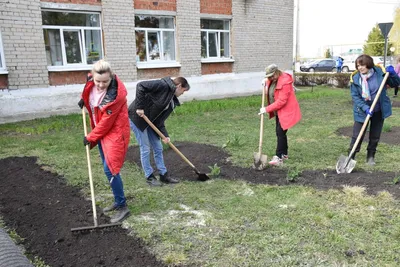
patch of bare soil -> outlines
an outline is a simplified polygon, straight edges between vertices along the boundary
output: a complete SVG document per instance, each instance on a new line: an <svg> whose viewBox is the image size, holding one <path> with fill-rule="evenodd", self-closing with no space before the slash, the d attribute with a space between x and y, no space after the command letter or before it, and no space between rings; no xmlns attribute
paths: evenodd
<svg viewBox="0 0 400 267"><path fill-rule="evenodd" d="M148 252L140 239L127 235L127 230L116 228L90 232L86 234L75 234L70 232L71 228L82 226L89 226L93 225L91 202L83 198L78 188L66 185L63 177L43 170L36 162L36 158L22 158L14 157L0 160L0 213L8 227L14 229L23 239L22 244L30 254L41 257L49 266L116 266L120 267L129 266L164 266ZM373 194L383 190L390 192L396 198L400 198L399 185L390 184L395 174L387 172L356 172L338 175L334 170L318 171L304 171L294 183L287 180L287 170L283 168L268 168L263 171L257 171L250 168L243 168L232 165L225 150L215 146L186 142L177 142L176 146L196 167L201 172L210 172L208 166L213 166L216 162L221 168L221 179L242 180L256 184L267 184L284 186L289 185L305 185L324 190L332 188L340 189L345 185L366 187L368 193ZM168 149L164 154L166 164L171 176L188 181L197 182L197 176L191 167L178 156L172 149ZM139 149L136 145L129 149L126 160L140 165ZM100 224L108 223L109 219L103 215L98 218Z"/></svg>
<svg viewBox="0 0 400 267"><path fill-rule="evenodd" d="M399 96L397 97L391 97L392 101L392 107L400 107L400 101Z"/></svg>
<svg viewBox="0 0 400 267"><path fill-rule="evenodd" d="M380 142L393 145L400 145L400 127L392 127L390 131L388 132L382 132L381 135ZM337 131L339 135L350 137L352 136L353 127L351 126L347 127L339 128L338 131ZM368 142L368 140L369 132L367 131L364 138L363 142Z"/></svg>
<svg viewBox="0 0 400 267"><path fill-rule="evenodd" d="M43 170L36 162L36 158L30 157L14 157L0 160L0 214L8 228L14 229L23 239L22 244L30 255L41 257L47 265L52 267L61 266L82 267L86 266L107 267L116 266L120 267L145 266L165 266L147 251L144 244L139 238L128 236L127 231L119 227L82 233L71 233L70 228L94 225L92 214L91 202L84 199L79 190L66 184L64 178ZM97 210L99 224L109 223L109 218L101 214L101 209Z"/></svg>
<svg viewBox="0 0 400 267"><path fill-rule="evenodd" d="M364 186L369 194L375 194L383 190L390 192L396 198L400 198L400 185L395 185L391 184L396 173L388 172L358 172L355 170L349 174L342 174L338 175L335 170L304 171L295 182L288 181L287 176L287 169L276 167L270 167L262 171L257 171L251 168L245 168L233 166L229 160L229 154L221 148L209 145L186 142L181 142L174 145L196 166L200 172L210 172L208 166L212 166L216 163L221 169L221 179L242 180L255 184L286 185L303 185L315 187L315 188L325 190L333 188L340 189L345 185L352 186ZM164 152L165 163L171 176L188 181L196 181L198 177L190 166L179 157L171 148ZM136 163L140 166L139 148L135 146L129 148L126 160Z"/></svg>

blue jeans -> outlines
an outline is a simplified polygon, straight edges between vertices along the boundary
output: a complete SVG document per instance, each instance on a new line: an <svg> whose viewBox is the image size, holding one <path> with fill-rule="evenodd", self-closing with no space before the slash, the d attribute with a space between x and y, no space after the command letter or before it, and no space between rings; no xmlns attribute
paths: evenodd
<svg viewBox="0 0 400 267"><path fill-rule="evenodd" d="M159 137L150 127L146 128L143 132L130 120L130 126L135 135L137 141L139 145L141 162L146 178L148 178L154 171L151 165L150 158L151 150L153 151L155 164L158 170L159 174L164 175L167 171L164 163L163 154L163 147L161 141Z"/></svg>
<svg viewBox="0 0 400 267"><path fill-rule="evenodd" d="M122 207L126 206L126 199L124 195L123 184L122 180L119 173L114 176L113 176L106 163L101 143L99 140L98 145L100 154L103 164L104 172L110 184L114 196L114 200L117 207Z"/></svg>

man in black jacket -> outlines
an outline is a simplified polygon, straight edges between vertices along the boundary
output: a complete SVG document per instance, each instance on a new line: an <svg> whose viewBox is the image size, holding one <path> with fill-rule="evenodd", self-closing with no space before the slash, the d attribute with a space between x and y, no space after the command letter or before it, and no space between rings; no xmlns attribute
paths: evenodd
<svg viewBox="0 0 400 267"><path fill-rule="evenodd" d="M165 166L163 156L163 149L160 138L157 134L146 122L141 116L146 115L149 119L163 134L166 138L162 141L167 144L170 140L164 123L175 107L180 105L178 97L191 88L186 79L182 77L173 78L167 77L158 80L144 81L137 84L135 100L130 104L129 109L130 126L136 137L140 150L141 162L148 184L152 186L160 186L161 184L154 175L154 171L150 162L150 157L151 151L153 151L155 164L160 175L160 181L164 183L178 183L179 181L170 177Z"/></svg>

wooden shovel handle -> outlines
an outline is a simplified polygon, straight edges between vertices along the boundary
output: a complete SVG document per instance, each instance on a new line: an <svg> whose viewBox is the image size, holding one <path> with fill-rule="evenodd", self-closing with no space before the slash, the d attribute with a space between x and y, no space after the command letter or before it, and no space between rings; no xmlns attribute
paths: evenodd
<svg viewBox="0 0 400 267"><path fill-rule="evenodd" d="M261 155L262 151L263 137L263 133L264 125L263 127L264 121L264 114L263 112L260 116L260 127L259 144L259 155ZM266 85L262 86L262 102L261 107L264 107L265 101L265 86Z"/></svg>
<svg viewBox="0 0 400 267"><path fill-rule="evenodd" d="M180 157L196 171L196 173L198 172L194 165L172 144L169 140L168 144ZM166 138L156 126L150 121L146 115L143 115L142 117L149 125L162 139L166 139Z"/></svg>
<svg viewBox="0 0 400 267"><path fill-rule="evenodd" d="M367 126L370 118L371 117L368 113L361 129L359 134L357 138L349 155L348 154L348 159L346 163L345 164L346 167L356 149ZM374 100L370 108L370 109L372 112L378 100L385 85L389 75L389 72L387 72L384 77L379 88Z"/></svg>

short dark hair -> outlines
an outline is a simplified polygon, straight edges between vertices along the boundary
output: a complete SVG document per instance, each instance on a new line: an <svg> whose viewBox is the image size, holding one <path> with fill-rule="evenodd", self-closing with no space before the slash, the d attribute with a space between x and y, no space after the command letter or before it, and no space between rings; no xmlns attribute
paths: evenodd
<svg viewBox="0 0 400 267"><path fill-rule="evenodd" d="M364 54L362 55L360 55L355 61L355 66L356 70L358 69L358 65L364 65L369 69L373 68L374 64L373 59L371 56Z"/></svg>
<svg viewBox="0 0 400 267"><path fill-rule="evenodd" d="M182 87L187 89L188 91L190 88L190 86L187 80L183 77L177 77L173 80L175 84L176 85L181 84Z"/></svg>

